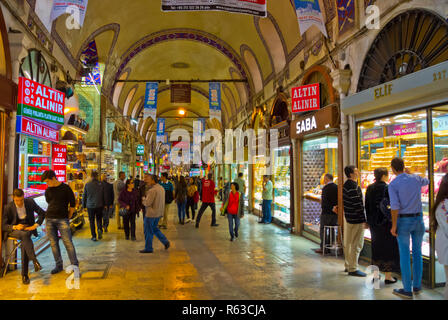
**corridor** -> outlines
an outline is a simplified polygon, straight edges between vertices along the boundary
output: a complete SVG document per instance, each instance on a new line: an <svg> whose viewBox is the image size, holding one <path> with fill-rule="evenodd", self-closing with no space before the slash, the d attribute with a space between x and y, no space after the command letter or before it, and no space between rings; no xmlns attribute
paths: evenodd
<svg viewBox="0 0 448 320"><path fill-rule="evenodd" d="M211 211L206 210L199 229L195 229L193 223L182 225L177 224L177 215L172 204L168 230L162 230L171 242L171 248L166 252L159 240L154 240L154 254L141 254L137 252L144 247L142 224L142 217L137 218L137 242L125 241L123 231L116 228L116 222L112 218L109 232L104 234L102 241L91 242L88 223L73 236L81 269L80 290L66 288L67 273L61 273L52 276L50 272L54 265L51 249L47 249L38 257L43 267L39 273L30 272L31 285L23 285L20 278L20 270L10 272L0 280L0 299L15 299L110 300L121 299L144 300L249 299L295 300L300 299L401 299L392 294L392 289L400 287L401 283L385 288L382 281L380 290L366 289L364 278L349 277L343 271L344 267L343 260L334 256L322 257L311 251L315 244L274 225L262 225L257 223L257 217L246 214L242 221L239 239L233 243L229 241L227 218L218 216L219 228L210 228ZM414 299L442 299L442 291L425 289L422 294ZM64 263L69 260L62 248Z"/></svg>

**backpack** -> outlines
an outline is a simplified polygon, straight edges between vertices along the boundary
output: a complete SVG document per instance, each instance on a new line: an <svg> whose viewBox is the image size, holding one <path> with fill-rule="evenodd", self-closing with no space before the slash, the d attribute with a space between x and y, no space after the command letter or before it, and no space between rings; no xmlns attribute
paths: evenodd
<svg viewBox="0 0 448 320"><path fill-rule="evenodd" d="M384 194L381 200L378 205L378 211L382 213L382 221L378 221L380 225L384 225L392 222L391 212L390 205L390 199L388 191L388 187L386 185L384 192Z"/></svg>
<svg viewBox="0 0 448 320"><path fill-rule="evenodd" d="M173 202L174 198L173 191L171 190L165 190L165 204L169 204Z"/></svg>

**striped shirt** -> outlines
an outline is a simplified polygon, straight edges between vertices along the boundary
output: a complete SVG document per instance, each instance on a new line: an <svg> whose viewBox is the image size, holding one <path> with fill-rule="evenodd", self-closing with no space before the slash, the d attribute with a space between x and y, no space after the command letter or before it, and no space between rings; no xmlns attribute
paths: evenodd
<svg viewBox="0 0 448 320"><path fill-rule="evenodd" d="M364 210L363 199L361 189L355 181L351 180L347 180L343 186L343 200L344 210L345 216L347 223L354 224L358 224L366 222L366 218Z"/></svg>

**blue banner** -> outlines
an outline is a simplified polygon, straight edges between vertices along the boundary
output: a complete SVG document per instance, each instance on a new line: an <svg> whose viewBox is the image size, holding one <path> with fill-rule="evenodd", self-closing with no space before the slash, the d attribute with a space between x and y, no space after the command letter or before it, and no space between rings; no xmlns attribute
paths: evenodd
<svg viewBox="0 0 448 320"><path fill-rule="evenodd" d="M221 87L220 83L215 83L211 82L210 84L209 82L209 98L210 108L209 113L210 119L211 119L215 118L221 122Z"/></svg>
<svg viewBox="0 0 448 320"><path fill-rule="evenodd" d="M145 95L144 106L144 113L143 120L145 120L150 117L156 122L157 108L158 82L148 82L146 85Z"/></svg>
<svg viewBox="0 0 448 320"><path fill-rule="evenodd" d="M295 7L298 20L299 24L300 34L303 35L313 24L323 33L325 37L329 38L328 37L325 26L318 0L294 0Z"/></svg>

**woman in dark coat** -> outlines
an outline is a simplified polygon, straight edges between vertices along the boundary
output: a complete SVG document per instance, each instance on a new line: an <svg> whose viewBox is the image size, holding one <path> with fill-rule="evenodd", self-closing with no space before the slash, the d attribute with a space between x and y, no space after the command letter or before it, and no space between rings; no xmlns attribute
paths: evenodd
<svg viewBox="0 0 448 320"><path fill-rule="evenodd" d="M131 235L131 240L136 241L135 231L136 223L136 216L140 209L140 195L139 191L134 188L134 180L128 179L126 182L126 187L121 192L118 200L121 208L124 208L128 210L128 212L123 218L124 229L126 240L129 240L129 235Z"/></svg>
<svg viewBox="0 0 448 320"><path fill-rule="evenodd" d="M390 218L384 215L380 208L380 204L386 194L387 190L388 172L387 168L378 168L374 170L375 182L367 187L365 199L365 205L367 217L367 222L370 228L371 234L372 258L372 265L378 266L379 270L385 273L385 284L390 284L394 283L398 280L392 276L392 272L400 272L399 252L397 240L390 232L392 225Z"/></svg>

